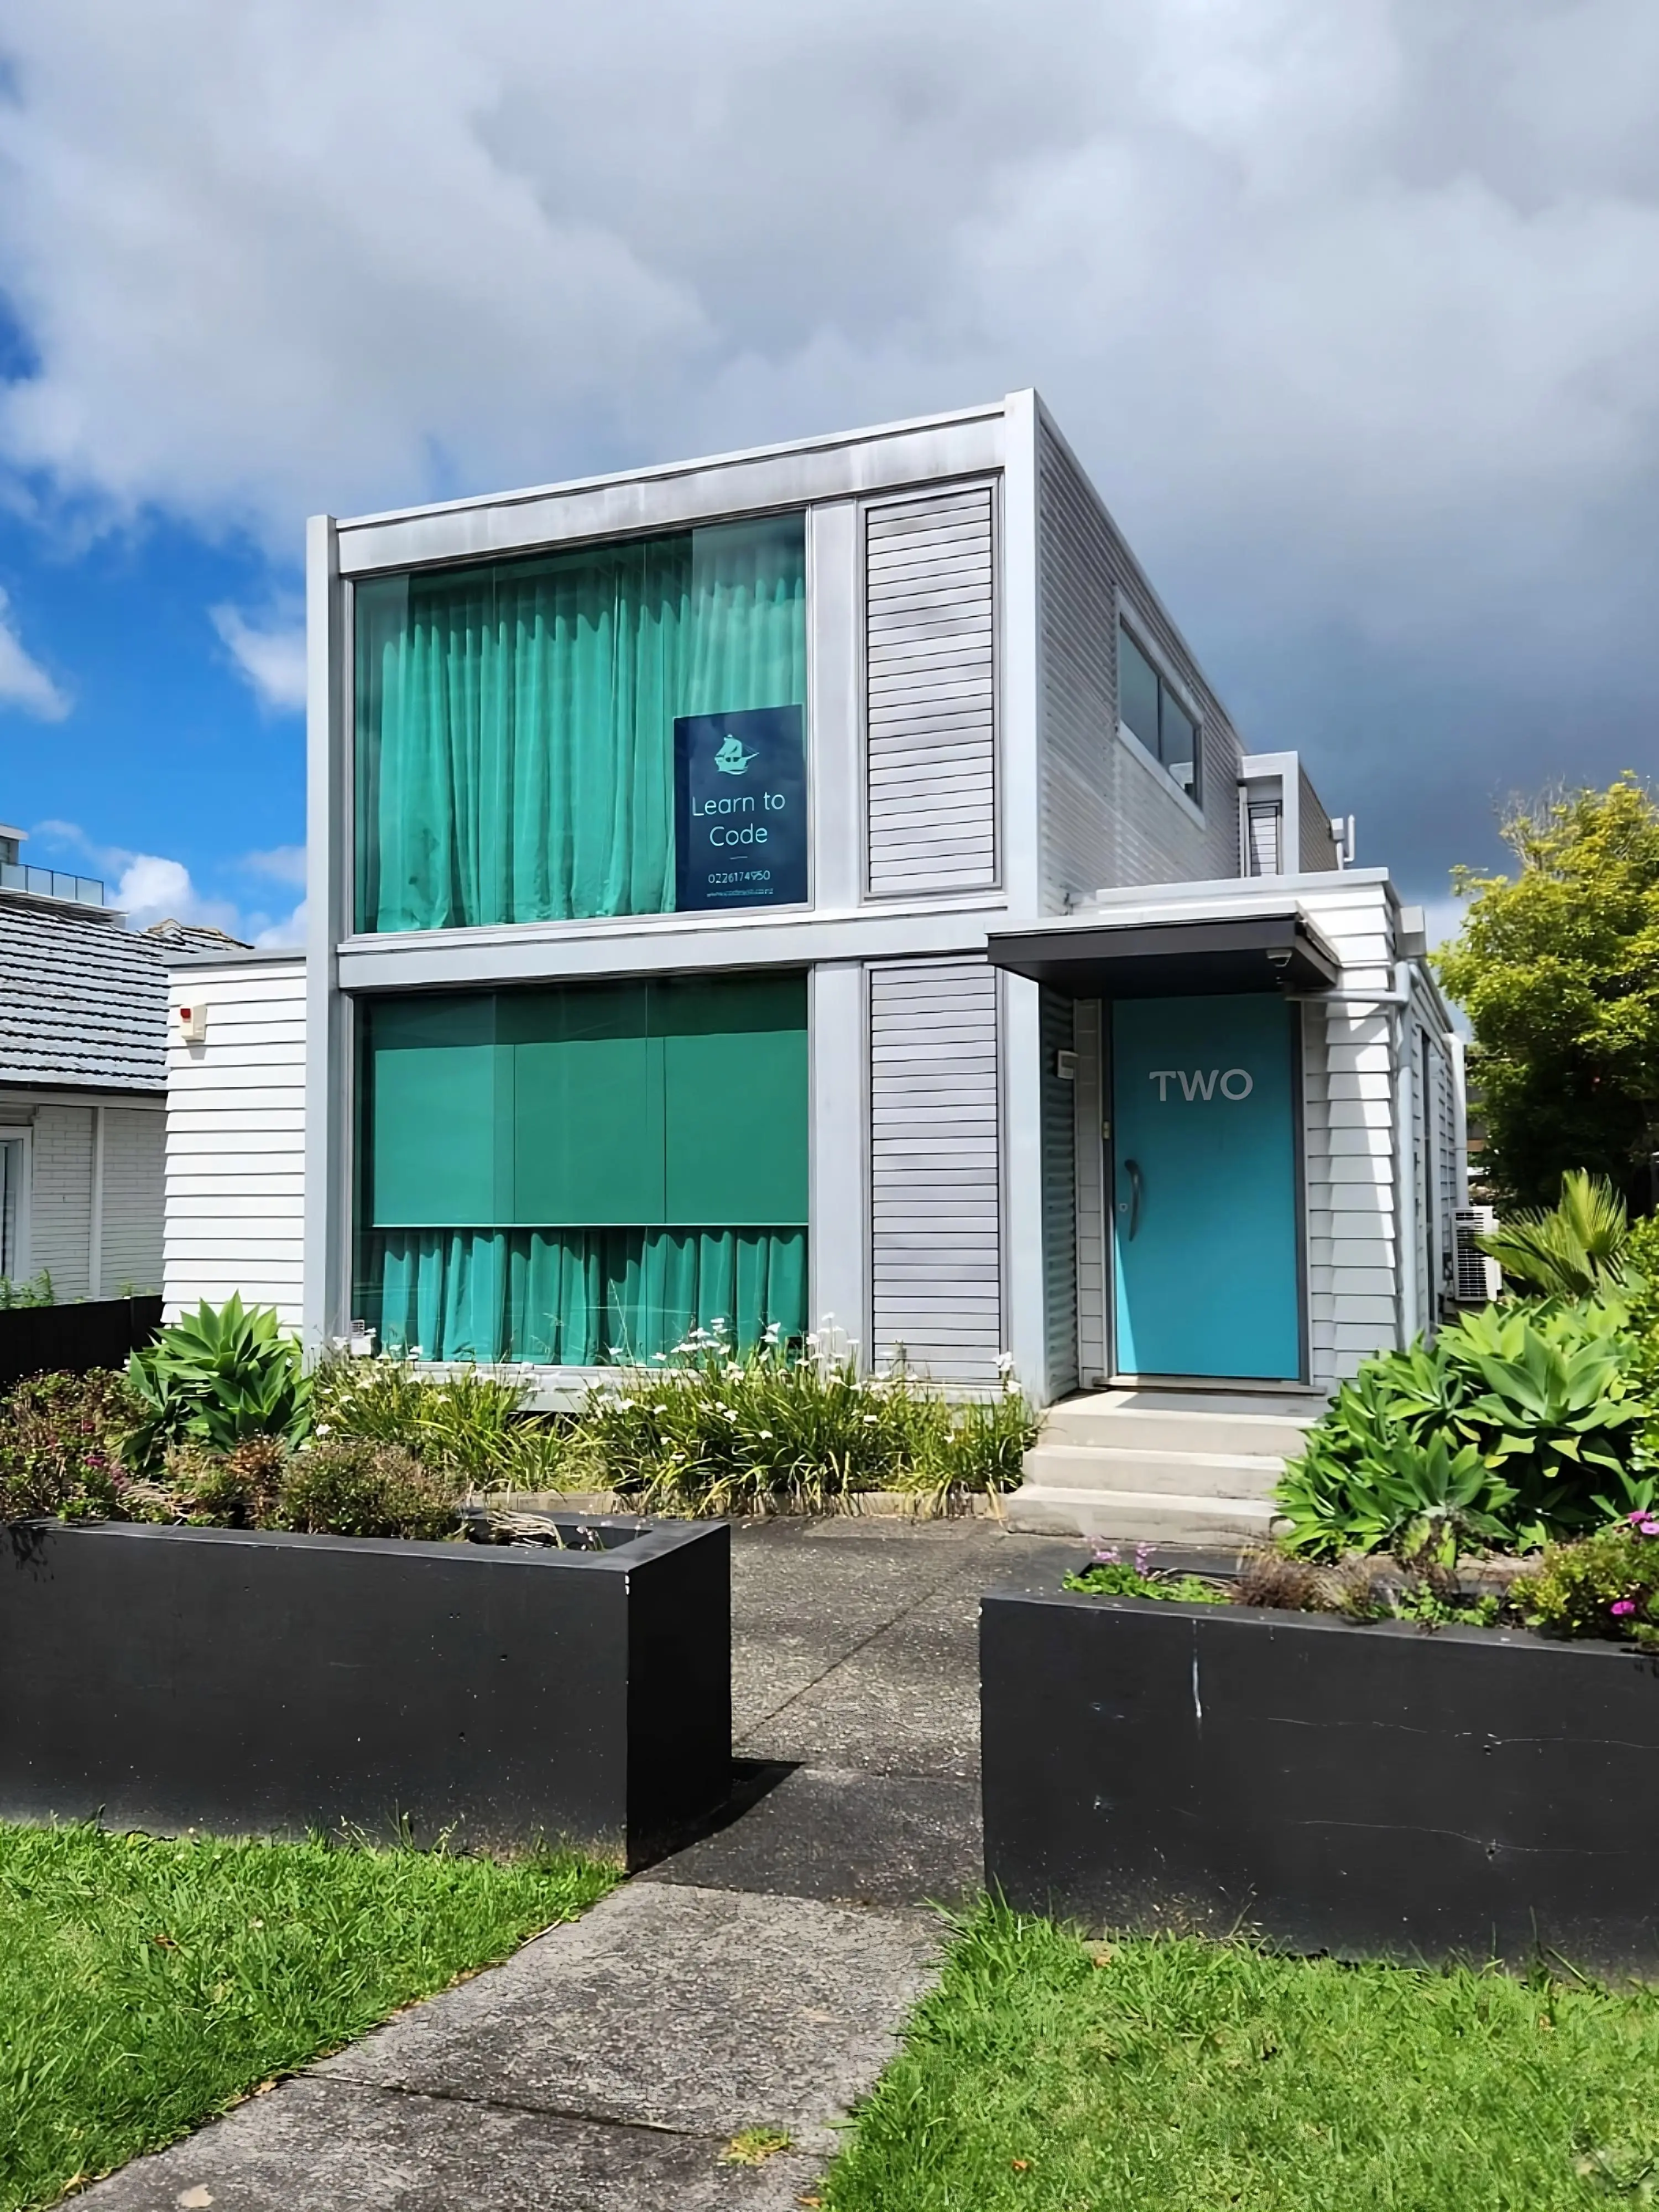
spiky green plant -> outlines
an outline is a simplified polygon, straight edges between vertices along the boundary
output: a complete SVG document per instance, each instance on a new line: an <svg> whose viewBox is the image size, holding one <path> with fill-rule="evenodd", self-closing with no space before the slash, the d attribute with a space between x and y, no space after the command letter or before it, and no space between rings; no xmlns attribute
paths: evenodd
<svg viewBox="0 0 1659 2212"><path fill-rule="evenodd" d="M1629 1223L1626 1201L1606 1179L1576 1169L1563 1175L1560 1200L1555 1207L1522 1210L1507 1217L1495 1231L1476 1241L1496 1261L1507 1281L1548 1297L1595 1297L1608 1287L1621 1288L1630 1280Z"/></svg>
<svg viewBox="0 0 1659 2212"><path fill-rule="evenodd" d="M216 1310L204 1300L198 1311L161 1329L151 1345L131 1353L126 1377L143 1411L124 1449L129 1465L143 1471L156 1467L170 1443L193 1442L223 1453L250 1436L276 1436L294 1445L304 1438L311 1426L312 1385L303 1369L299 1340L283 1333L274 1308L246 1308L236 1293Z"/></svg>

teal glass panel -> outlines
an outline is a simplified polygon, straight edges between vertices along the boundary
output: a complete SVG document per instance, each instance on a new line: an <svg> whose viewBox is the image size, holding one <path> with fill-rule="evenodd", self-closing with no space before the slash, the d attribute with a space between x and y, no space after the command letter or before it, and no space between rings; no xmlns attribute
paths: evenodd
<svg viewBox="0 0 1659 2212"><path fill-rule="evenodd" d="M387 1000L368 1006L364 1010L365 1046L360 1066L368 1125L368 1174L360 1180L360 1200L375 1226L498 1221L512 1206L510 1139L513 1096L511 1054L496 1037L495 1000L488 995L446 1000Z"/></svg>
<svg viewBox="0 0 1659 2212"><path fill-rule="evenodd" d="M604 1226L659 1224L665 1218L662 1044L647 1032L652 986L642 984L501 994L500 1028L513 1037L514 1098L512 1218L518 1223Z"/></svg>
<svg viewBox="0 0 1659 2212"><path fill-rule="evenodd" d="M726 1230L666 1229L540 1231L519 1230L375 1231L362 1238L354 1309L378 1330L382 1347L435 1359L598 1365L671 1354L695 1326L710 1329L718 1320L738 1348L748 1349L772 1328L788 1339L805 1328L806 1237L801 1228Z"/></svg>
<svg viewBox="0 0 1659 2212"><path fill-rule="evenodd" d="M517 560L366 580L356 589L356 777L357 927L365 932L413 930L665 911L674 904L673 721L680 715L805 704L805 525L798 514Z"/></svg>
<svg viewBox="0 0 1659 2212"><path fill-rule="evenodd" d="M805 981L803 975L707 981L684 979L658 986L655 999L663 1043L666 1155L665 1219L683 1223L775 1224L806 1221L808 1107Z"/></svg>
<svg viewBox="0 0 1659 2212"><path fill-rule="evenodd" d="M724 1320L737 1342L754 1342L770 1324L790 1335L805 1327L807 1112L805 978L790 975L643 982L377 1001L363 1008L356 1313L372 1320L389 1348L419 1346L426 1358L533 1360L584 1365L670 1351L691 1328Z"/></svg>

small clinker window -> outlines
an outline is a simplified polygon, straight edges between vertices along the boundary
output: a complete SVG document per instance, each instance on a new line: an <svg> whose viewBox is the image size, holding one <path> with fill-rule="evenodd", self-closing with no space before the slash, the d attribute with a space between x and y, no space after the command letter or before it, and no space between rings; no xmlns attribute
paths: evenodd
<svg viewBox="0 0 1659 2212"><path fill-rule="evenodd" d="M1198 726L1126 624L1120 624L1118 634L1118 696L1120 726L1142 749L1162 765L1179 787L1195 801L1200 799Z"/></svg>

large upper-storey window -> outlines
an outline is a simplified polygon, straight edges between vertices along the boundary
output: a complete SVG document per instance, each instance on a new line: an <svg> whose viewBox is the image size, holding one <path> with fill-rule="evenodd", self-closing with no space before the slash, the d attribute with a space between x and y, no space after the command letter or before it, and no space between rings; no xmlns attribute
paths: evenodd
<svg viewBox="0 0 1659 2212"><path fill-rule="evenodd" d="M1177 786L1196 802L1200 799L1198 725L1127 625L1120 623L1118 633L1119 723L1148 755L1160 763Z"/></svg>
<svg viewBox="0 0 1659 2212"><path fill-rule="evenodd" d="M805 527L799 514L362 583L356 592L356 922L361 932L404 931L805 902L806 883Z"/></svg>

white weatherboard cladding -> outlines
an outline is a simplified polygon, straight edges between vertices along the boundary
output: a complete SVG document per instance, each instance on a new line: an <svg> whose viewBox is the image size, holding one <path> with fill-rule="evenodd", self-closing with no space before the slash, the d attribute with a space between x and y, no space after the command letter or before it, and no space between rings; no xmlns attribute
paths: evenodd
<svg viewBox="0 0 1659 2212"><path fill-rule="evenodd" d="M1364 1358L1398 1342L1400 1318L1397 1237L1395 1009L1362 1002L1304 1006L1304 1142L1308 1213L1306 1244L1311 1380L1327 1389L1355 1370ZM1343 964L1339 987L1345 994L1392 988L1392 937L1385 888L1380 884L1355 883L1298 899Z"/></svg>
<svg viewBox="0 0 1659 2212"><path fill-rule="evenodd" d="M165 1116L156 1109L106 1106L104 1109L104 1167L100 1261L100 1289L104 1296L119 1295L129 1285L134 1291L158 1291L162 1285Z"/></svg>
<svg viewBox="0 0 1659 2212"><path fill-rule="evenodd" d="M164 1295L169 1316L204 1299L217 1304L238 1291L246 1303L276 1306L284 1326L300 1325L303 1245L305 1083L305 966L299 957L288 961L185 969L171 976L170 1004L203 1004L207 1009L206 1040L198 1046L170 1042Z"/></svg>
<svg viewBox="0 0 1659 2212"><path fill-rule="evenodd" d="M1073 1001L1045 988L1039 995L1041 1056L1040 1097L1042 1179L1042 1249L1045 1328L1045 1395L1049 1401L1077 1389L1079 1377L1079 1255L1077 1229L1078 1190L1075 1116L1075 1075L1068 1079L1060 1073L1060 1054L1077 1055Z"/></svg>
<svg viewBox="0 0 1659 2212"><path fill-rule="evenodd" d="M32 1274L50 1273L55 1294L60 1300L86 1298L92 1290L90 1273L95 1109L88 1105L41 1104L34 1113L28 1267Z"/></svg>
<svg viewBox="0 0 1659 2212"><path fill-rule="evenodd" d="M1038 569L1041 663L1040 841L1041 911L1056 915L1103 887L1224 879L1239 875L1237 775L1243 749L1083 471L1046 420L1040 418L1038 439ZM1203 820L1156 764L1140 758L1117 736L1116 632L1119 601L1201 713Z"/></svg>
<svg viewBox="0 0 1659 2212"><path fill-rule="evenodd" d="M996 881L994 513L993 489L982 484L872 507L866 513L866 650L868 888L874 897L990 889Z"/></svg>
<svg viewBox="0 0 1659 2212"><path fill-rule="evenodd" d="M878 1365L900 1356L941 1384L975 1388L995 1383L1002 1337L997 990L995 973L981 959L874 965L869 971L872 1352Z"/></svg>
<svg viewBox="0 0 1659 2212"><path fill-rule="evenodd" d="M1078 1063L1073 1105L1077 1214L1078 1361L1083 1386L1090 1389L1103 1383L1109 1370L1108 1316L1107 1244L1103 1132L1105 1113L1103 1095L1103 1005L1098 1000L1076 1001L1073 1018Z"/></svg>

